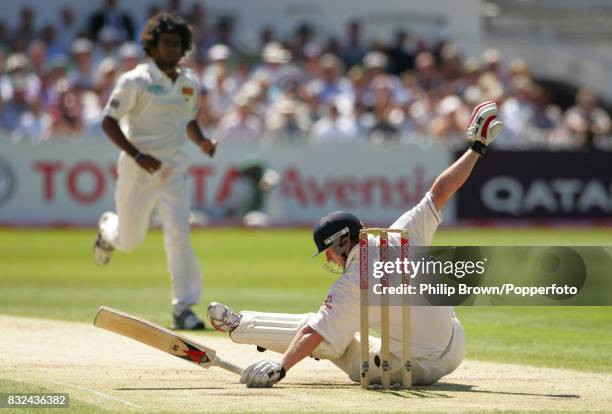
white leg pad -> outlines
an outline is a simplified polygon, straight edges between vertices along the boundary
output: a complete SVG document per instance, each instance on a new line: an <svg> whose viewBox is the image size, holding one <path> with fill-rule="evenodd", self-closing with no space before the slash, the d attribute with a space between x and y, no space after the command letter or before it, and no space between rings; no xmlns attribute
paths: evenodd
<svg viewBox="0 0 612 414"><path fill-rule="evenodd" d="M241 311L242 318L239 326L230 333L230 338L236 343L256 345L281 354L285 352L298 331L306 324L313 313L299 314L269 313L246 311ZM334 359L341 356L324 340L313 352L312 356L321 359Z"/></svg>

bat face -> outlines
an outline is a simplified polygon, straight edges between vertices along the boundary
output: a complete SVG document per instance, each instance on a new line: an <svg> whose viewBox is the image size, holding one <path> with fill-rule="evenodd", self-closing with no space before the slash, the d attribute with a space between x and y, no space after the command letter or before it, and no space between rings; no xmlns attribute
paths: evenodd
<svg viewBox="0 0 612 414"><path fill-rule="evenodd" d="M119 334L133 339L170 354L178 357L186 361L194 363L204 368L209 368L215 360L216 356L215 350L192 341L156 324L118 310L103 306L98 311L93 325Z"/></svg>
<svg viewBox="0 0 612 414"><path fill-rule="evenodd" d="M208 365L209 366L212 362L208 354L212 354L214 359L214 352L210 349L186 341L177 336L176 339L167 352L183 359L189 362L192 362L202 366Z"/></svg>

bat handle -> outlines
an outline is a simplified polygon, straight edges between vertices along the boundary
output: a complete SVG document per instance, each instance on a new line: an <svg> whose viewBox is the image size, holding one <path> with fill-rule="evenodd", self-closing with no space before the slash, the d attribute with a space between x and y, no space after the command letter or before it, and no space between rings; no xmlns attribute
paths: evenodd
<svg viewBox="0 0 612 414"><path fill-rule="evenodd" d="M217 366L226 370L234 373L238 375L242 375L244 369L218 356L214 359L214 361L212 365Z"/></svg>

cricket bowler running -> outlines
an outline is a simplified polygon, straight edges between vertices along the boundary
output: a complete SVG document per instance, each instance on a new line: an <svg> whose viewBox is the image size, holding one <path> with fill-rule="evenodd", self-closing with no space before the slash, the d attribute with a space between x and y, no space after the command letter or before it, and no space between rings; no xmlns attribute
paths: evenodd
<svg viewBox="0 0 612 414"><path fill-rule="evenodd" d="M173 289L173 320L175 329L204 329L204 324L190 308L200 300L202 280L199 264L190 244L190 197L187 173L189 158L184 147L188 137L204 153L212 158L218 142L204 137L196 119L199 86L195 73L178 63L192 47L192 30L181 18L161 12L148 21L142 35L142 44L148 60L120 77L104 110L102 128L112 142L121 149L117 168L118 176L115 193L116 212L107 212L101 215L93 250L95 262L100 266L108 264L114 249L126 252L133 250L144 240L148 227L152 210L157 206L162 221L165 247Z"/></svg>
<svg viewBox="0 0 612 414"><path fill-rule="evenodd" d="M270 387L285 377L287 371L307 356L329 360L356 382L360 380L360 349L359 326L360 304L358 246L359 230L364 226L356 216L344 212L334 212L320 219L314 229L314 240L319 253L324 252L328 264L342 269L342 275L329 290L327 299L317 313L299 314L267 313L246 311L235 313L226 306L212 302L208 309L209 320L215 329L228 333L234 342L253 345L284 354L279 362L263 358L245 368L240 381L250 387ZM502 123L496 119L497 107L493 101L487 101L474 108L468 125L467 135L472 141L471 147L435 180L429 191L419 203L396 220L390 227L396 229L408 229L411 246L429 246L441 219L441 211L451 197L469 177L478 159L484 155L487 147L501 131ZM463 329L451 306L416 306L411 309L410 328L413 385L431 384L458 368L464 357L465 341ZM401 377L401 309L393 306L390 317L391 383L399 382ZM369 340L369 375L371 383L381 383L380 353L381 341L371 336ZM370 328L380 333L380 309L370 307Z"/></svg>

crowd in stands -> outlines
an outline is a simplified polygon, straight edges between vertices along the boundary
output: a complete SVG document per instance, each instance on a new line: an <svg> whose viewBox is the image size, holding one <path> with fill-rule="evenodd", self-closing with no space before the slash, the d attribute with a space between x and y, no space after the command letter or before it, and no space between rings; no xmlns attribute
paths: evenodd
<svg viewBox="0 0 612 414"><path fill-rule="evenodd" d="M59 10L61 25L38 24L39 17L30 7L24 7L15 25L0 20L0 135L16 140L40 140L100 136L101 112L118 77L144 60L138 36L147 18L162 10L181 14L193 26L195 45L186 62L197 74L201 83L198 119L207 135L222 140L268 140L325 142L368 140L377 142L428 139L461 144L471 108L480 101L490 99L498 102L505 129L497 146L512 148L552 147L557 148L582 148L603 145L610 141L610 117L598 104L595 94L584 87L578 92L574 106L564 111L552 101L550 93L535 81L529 64L519 58L506 63L498 51L487 48L481 56L465 57L448 41L432 43L399 29L387 43L364 38L362 22L349 21L343 36L326 38L308 23L299 24L289 36L278 36L273 26L262 27L256 45L243 46L235 37L234 21L224 16L210 23L204 3L197 1L187 5L178 0L172 0L162 6L151 5L140 20L123 12L117 0L103 0L98 11L82 22L76 21L74 12L69 6Z"/></svg>

